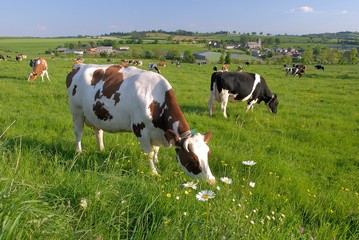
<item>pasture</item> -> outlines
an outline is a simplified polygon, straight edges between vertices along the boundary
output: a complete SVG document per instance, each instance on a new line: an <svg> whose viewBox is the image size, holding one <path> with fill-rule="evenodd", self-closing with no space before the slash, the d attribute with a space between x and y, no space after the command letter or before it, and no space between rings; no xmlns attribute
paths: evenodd
<svg viewBox="0 0 359 240"><path fill-rule="evenodd" d="M26 82L30 71L29 62L0 61L0 215L0 239L278 239L359 239L359 162L358 151L359 141L358 66L326 66L326 71L320 72L309 66L306 74L301 78L286 77L283 67L274 65L253 65L245 67L244 71L257 72L265 78L269 87L279 98L278 115L270 115L263 103L254 107L254 111L245 114L245 103L229 103L227 109L228 119L223 118L217 102L214 117L209 117L207 107L210 79L213 65L201 66L183 63L179 69L169 63L161 72L171 84L190 127L197 132L204 133L212 129L214 135L208 144L211 150L209 161L212 172L218 180L215 186L189 179L177 162L173 148L160 148L158 169L161 175L157 177L151 175L147 159L132 133L104 134L105 152L98 151L92 130L87 127L82 141L84 153L76 155L71 115L67 103L65 79L74 61L59 58L52 60L48 58L50 82L39 79L33 82ZM216 196L206 201L197 200L196 194L204 190L211 190ZM249 159L257 163L253 167L241 163ZM196 183L196 189L183 186L188 182ZM221 181L221 177L228 177L231 181ZM37 44L33 53L35 58L38 48ZM235 70L238 66L232 65L230 69ZM84 63L92 63L89 58ZM148 62L141 68L146 69Z"/></svg>

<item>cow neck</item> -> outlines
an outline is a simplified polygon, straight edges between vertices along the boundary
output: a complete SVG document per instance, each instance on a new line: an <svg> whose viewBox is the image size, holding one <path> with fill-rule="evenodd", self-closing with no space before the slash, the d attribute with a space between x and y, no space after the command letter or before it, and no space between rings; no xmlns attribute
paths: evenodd
<svg viewBox="0 0 359 240"><path fill-rule="evenodd" d="M170 89L170 90L166 92L165 101L168 109L167 113L168 115L167 120L168 118L168 126L167 124L168 129L173 129L171 130L177 131L173 128L177 121L178 123L177 133L182 137L187 137L189 136L191 132L188 124L177 102L176 98L172 89Z"/></svg>

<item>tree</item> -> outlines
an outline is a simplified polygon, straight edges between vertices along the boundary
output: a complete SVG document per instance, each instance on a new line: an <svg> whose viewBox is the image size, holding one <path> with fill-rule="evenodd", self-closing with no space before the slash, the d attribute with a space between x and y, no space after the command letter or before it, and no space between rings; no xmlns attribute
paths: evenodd
<svg viewBox="0 0 359 240"><path fill-rule="evenodd" d="M226 55L225 60L224 58L224 63L227 64L231 64L232 59L231 58L231 54L229 51Z"/></svg>
<svg viewBox="0 0 359 240"><path fill-rule="evenodd" d="M221 54L221 55L218 63L221 64L225 63L224 62L224 53Z"/></svg>
<svg viewBox="0 0 359 240"><path fill-rule="evenodd" d="M194 56L193 55L190 50L186 50L184 53L183 60L183 62L192 63L194 63L196 60Z"/></svg>
<svg viewBox="0 0 359 240"><path fill-rule="evenodd" d="M301 55L302 59L302 62L306 64L311 64L314 58L313 57L313 52L311 51L306 51Z"/></svg>
<svg viewBox="0 0 359 240"><path fill-rule="evenodd" d="M352 48L350 52L349 53L349 63L352 64L357 64L358 62L358 52L356 48Z"/></svg>
<svg viewBox="0 0 359 240"><path fill-rule="evenodd" d="M242 34L239 41L242 46L246 45L248 43L249 39L248 35Z"/></svg>

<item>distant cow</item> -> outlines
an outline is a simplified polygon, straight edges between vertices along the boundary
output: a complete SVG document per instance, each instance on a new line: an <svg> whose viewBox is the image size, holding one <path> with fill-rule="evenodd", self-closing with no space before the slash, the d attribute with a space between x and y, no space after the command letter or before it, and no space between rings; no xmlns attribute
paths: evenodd
<svg viewBox="0 0 359 240"><path fill-rule="evenodd" d="M134 60L133 63L134 66L142 66L143 64L143 62L139 60Z"/></svg>
<svg viewBox="0 0 359 240"><path fill-rule="evenodd" d="M103 131L115 133L115 132L132 131L140 143L143 151L148 154L151 168L154 175L158 174L154 164L157 160L159 146L175 147L178 162L189 176L206 180L211 184L215 184L215 178L212 174L208 164L209 148L207 144L213 132L209 132L204 135L192 132L178 104L172 87L164 77L153 72L139 69L135 67L124 67L120 65L77 65L77 66L67 76L66 82L69 105L73 116L74 130L76 141L76 152L82 152L81 141L84 123L93 127L100 150L104 150L103 137Z"/></svg>
<svg viewBox="0 0 359 240"><path fill-rule="evenodd" d="M5 60L5 57L4 56L0 54L0 60Z"/></svg>
<svg viewBox="0 0 359 240"><path fill-rule="evenodd" d="M229 69L228 65L224 64L223 66L222 64L222 71L227 72L229 71Z"/></svg>
<svg viewBox="0 0 359 240"><path fill-rule="evenodd" d="M293 67L287 67L285 68L286 74L286 76L291 75L295 76L302 77L302 74L305 73L305 65L299 65L293 64Z"/></svg>
<svg viewBox="0 0 359 240"><path fill-rule="evenodd" d="M160 74L161 73L159 69L155 63L149 63L148 67L149 65L149 70L153 70Z"/></svg>
<svg viewBox="0 0 359 240"><path fill-rule="evenodd" d="M45 59L40 57L41 58L31 59L30 62L30 67L32 67L32 71L29 76L28 79L28 81L33 80L31 81L35 80L37 75L40 75L42 79L42 81L44 81L43 77L45 73L48 80L49 82L50 80L47 70L48 70L48 66L46 61Z"/></svg>
<svg viewBox="0 0 359 240"><path fill-rule="evenodd" d="M221 110L224 115L227 119L226 108L229 96L232 95L234 96L234 100L239 101L246 101L248 102L246 110L253 109L253 105L262 101L264 101L266 105L270 112L274 114L277 113L277 109L278 101L277 96L272 94L265 81L264 78L257 74L253 73L229 72L214 72L211 77L210 94L210 98L208 103L209 115L212 116L213 109L215 100L221 103Z"/></svg>
<svg viewBox="0 0 359 240"><path fill-rule="evenodd" d="M74 62L72 66L73 69L76 65L80 64L83 64L83 60L81 58L77 58Z"/></svg>
<svg viewBox="0 0 359 240"><path fill-rule="evenodd" d="M240 65L240 67L239 65L236 71L237 72L243 72L243 66Z"/></svg>
<svg viewBox="0 0 359 240"><path fill-rule="evenodd" d="M166 62L162 61L158 63L158 66L161 67L166 67L167 63L166 65Z"/></svg>
<svg viewBox="0 0 359 240"><path fill-rule="evenodd" d="M27 58L27 55L21 54L20 54L16 56L15 59L17 62L21 62L23 60Z"/></svg>
<svg viewBox="0 0 359 240"><path fill-rule="evenodd" d="M245 65L248 66L250 65L250 62L246 61L248 62L245 62Z"/></svg>
<svg viewBox="0 0 359 240"><path fill-rule="evenodd" d="M322 65L316 65L314 66L316 70L320 70L324 71L324 66Z"/></svg>

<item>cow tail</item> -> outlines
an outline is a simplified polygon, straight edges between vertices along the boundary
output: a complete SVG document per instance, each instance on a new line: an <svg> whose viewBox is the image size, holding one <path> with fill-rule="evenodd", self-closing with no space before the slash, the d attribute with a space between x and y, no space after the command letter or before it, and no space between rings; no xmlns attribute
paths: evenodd
<svg viewBox="0 0 359 240"><path fill-rule="evenodd" d="M211 77L211 80L210 91L213 91L214 88L214 84L217 84L216 78L217 80L217 74L218 76L217 72L214 72Z"/></svg>

